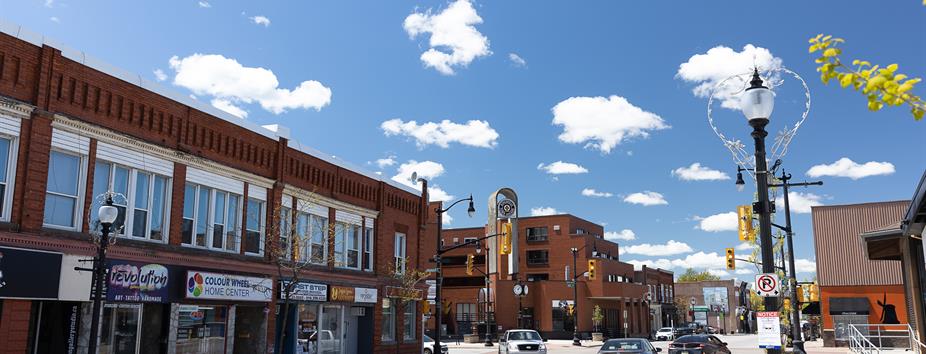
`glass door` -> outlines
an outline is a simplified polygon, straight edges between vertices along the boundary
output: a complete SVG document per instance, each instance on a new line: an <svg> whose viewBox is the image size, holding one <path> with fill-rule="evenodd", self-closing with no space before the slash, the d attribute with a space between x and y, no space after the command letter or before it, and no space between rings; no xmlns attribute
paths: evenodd
<svg viewBox="0 0 926 354"><path fill-rule="evenodd" d="M134 354L139 352L139 333L142 313L140 304L106 304L102 317L100 333L99 353L104 354Z"/></svg>
<svg viewBox="0 0 926 354"><path fill-rule="evenodd" d="M342 344L344 335L343 320L343 307L339 305L322 305L322 314L320 320L320 326L318 334L318 354L342 354Z"/></svg>

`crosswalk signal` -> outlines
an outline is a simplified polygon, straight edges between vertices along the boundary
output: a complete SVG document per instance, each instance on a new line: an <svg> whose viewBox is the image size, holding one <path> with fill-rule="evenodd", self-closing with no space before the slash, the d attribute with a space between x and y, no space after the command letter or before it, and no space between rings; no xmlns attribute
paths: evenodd
<svg viewBox="0 0 926 354"><path fill-rule="evenodd" d="M597 261L593 259L589 259L591 260L588 260L588 269L586 275L589 280L596 280L596 269Z"/></svg>
<svg viewBox="0 0 926 354"><path fill-rule="evenodd" d="M468 254L467 256L466 265L466 274L469 275L473 275L474 269L474 257L476 257L472 254Z"/></svg>
<svg viewBox="0 0 926 354"><path fill-rule="evenodd" d="M512 233L512 227L511 223L504 223L502 226L501 244L501 248L499 253L503 255L507 255L511 253Z"/></svg>
<svg viewBox="0 0 926 354"><path fill-rule="evenodd" d="M753 227L753 211L751 205L741 205L737 207L738 223L738 232L740 241L749 241L755 239L755 231Z"/></svg>
<svg viewBox="0 0 926 354"><path fill-rule="evenodd" d="M726 266L728 270L735 270L736 261L735 260L735 252L734 248L726 248Z"/></svg>

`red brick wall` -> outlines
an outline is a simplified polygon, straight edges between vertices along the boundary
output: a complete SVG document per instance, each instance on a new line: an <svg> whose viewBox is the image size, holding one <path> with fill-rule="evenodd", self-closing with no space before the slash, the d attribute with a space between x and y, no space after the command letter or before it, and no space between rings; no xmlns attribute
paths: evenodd
<svg viewBox="0 0 926 354"><path fill-rule="evenodd" d="M18 354L25 353L28 348L31 307L32 302L27 300L2 300L2 311L0 325L0 353L4 354L8 353L12 354L14 353Z"/></svg>

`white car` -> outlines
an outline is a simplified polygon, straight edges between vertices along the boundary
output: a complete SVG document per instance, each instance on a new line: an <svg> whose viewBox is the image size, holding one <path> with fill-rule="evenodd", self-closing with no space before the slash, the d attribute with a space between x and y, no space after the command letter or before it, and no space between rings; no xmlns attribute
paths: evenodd
<svg viewBox="0 0 926 354"><path fill-rule="evenodd" d="M422 344L423 342L422 354L432 354L433 350L434 340L430 337L424 334ZM448 345L441 343L441 350L442 354L448 354Z"/></svg>
<svg viewBox="0 0 926 354"><path fill-rule="evenodd" d="M670 327L663 327L656 332L654 336L655 340L659 341L666 340L666 341L675 339L674 338L674 329Z"/></svg>
<svg viewBox="0 0 926 354"><path fill-rule="evenodd" d="M520 353L546 354L547 352L545 341L536 331L519 329L520 330L507 330L499 339L499 354Z"/></svg>

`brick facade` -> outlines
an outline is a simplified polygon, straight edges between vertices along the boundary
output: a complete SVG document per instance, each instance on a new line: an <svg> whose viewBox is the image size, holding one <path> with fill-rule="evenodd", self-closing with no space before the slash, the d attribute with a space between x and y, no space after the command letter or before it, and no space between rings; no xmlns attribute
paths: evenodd
<svg viewBox="0 0 926 354"><path fill-rule="evenodd" d="M419 195L385 180L349 169L327 157L313 155L292 147L288 138L263 129L215 116L146 88L146 83L130 82L74 60L56 48L0 33L0 104L11 107L28 108L29 113L22 117L12 197L12 214L8 223L0 223L0 245L22 247L88 256L94 254L94 247L87 240L91 200L94 164L99 133L125 143L163 148L175 156L169 202L168 243L159 243L120 239L110 250L108 257L227 271L276 278L277 272L270 258L245 255L224 253L181 246L181 230L187 165L204 164L246 175L242 204L247 205L248 183L268 184L265 225L278 225L279 219L272 211L278 210L284 187L299 189L332 201L330 221L341 205L375 212L374 272L343 269L332 264L308 267L300 274L303 280L336 285L378 288L380 301L374 309L374 352L419 353L421 345L420 340L395 346L380 344L381 316L380 304L393 262L394 236L397 231L407 234L407 255L415 268L419 268L418 243L427 236L425 204ZM92 131L84 187L83 209L78 212L83 220L82 232L54 230L42 226L53 128L57 124L79 125ZM4 343L3 352L24 352L28 341L30 301L4 300L0 322L0 343ZM270 311L266 335L270 343L274 337L274 311ZM397 335L401 338L402 314L397 312ZM269 234L265 238L275 238L279 235Z"/></svg>

